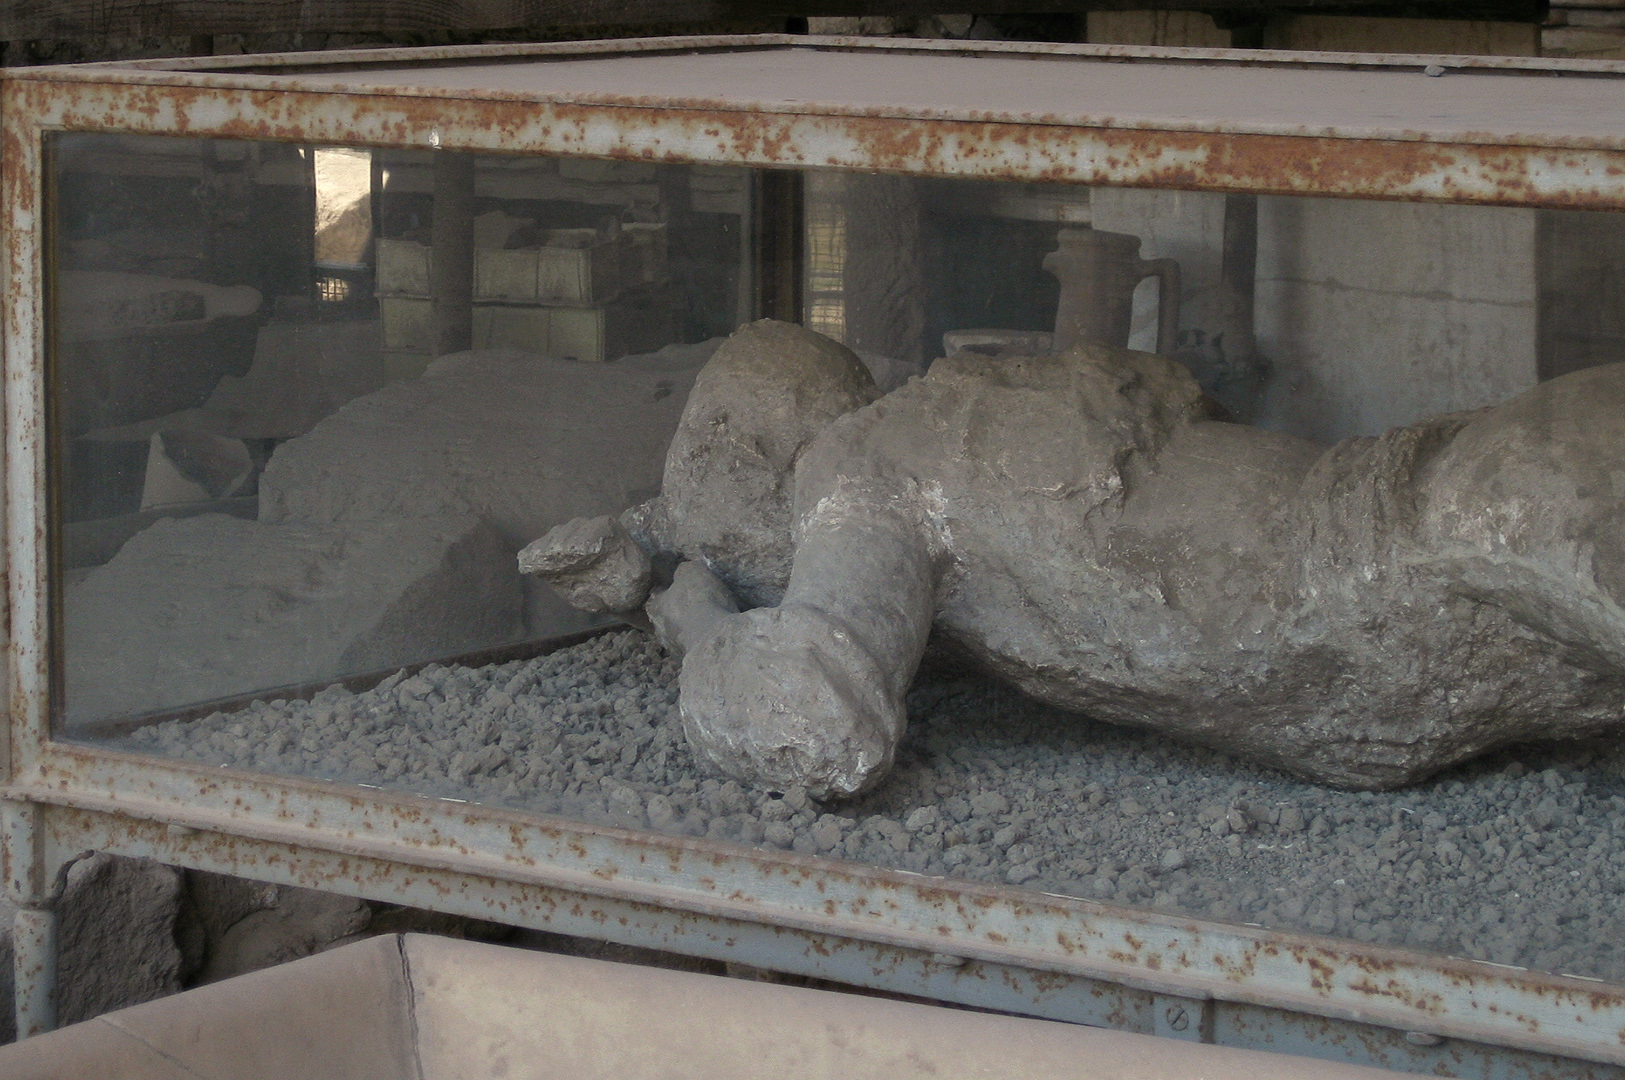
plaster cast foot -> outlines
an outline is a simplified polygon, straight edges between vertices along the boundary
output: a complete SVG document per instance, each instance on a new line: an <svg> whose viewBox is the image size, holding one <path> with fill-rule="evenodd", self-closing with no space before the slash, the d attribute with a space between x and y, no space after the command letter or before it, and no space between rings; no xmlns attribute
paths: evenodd
<svg viewBox="0 0 1625 1080"><path fill-rule="evenodd" d="M787 604L776 608L760 608L720 619L713 633L695 645L684 660L680 684L681 713L688 742L700 756L725 773L757 786L803 787L815 798L850 796L875 785L889 769L907 723L901 700L887 693L888 680L870 653L837 620L813 608Z"/></svg>
<svg viewBox="0 0 1625 1080"><path fill-rule="evenodd" d="M698 643L713 633L721 619L739 612L739 605L725 583L700 562L684 562L677 567L670 588L653 593L645 609L656 636L669 652L680 660Z"/></svg>

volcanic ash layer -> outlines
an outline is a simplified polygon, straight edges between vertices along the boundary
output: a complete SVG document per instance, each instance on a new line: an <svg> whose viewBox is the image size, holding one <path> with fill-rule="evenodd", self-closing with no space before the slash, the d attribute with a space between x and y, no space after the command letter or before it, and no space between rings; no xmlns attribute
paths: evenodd
<svg viewBox="0 0 1625 1080"><path fill-rule="evenodd" d="M368 784L683 835L697 836L1228 920L1433 951L1625 982L1625 750L1573 744L1491 755L1409 789L1379 793L1330 790L1216 753L1050 709L986 678L923 673L908 695L909 727L892 773L879 788L857 800L819 805L798 788L770 794L708 777L692 760L676 709L678 663L644 633L624 630L532 660L479 668L431 667L358 695L332 686L309 701L259 703L235 713L143 727L121 746L213 765Z"/></svg>

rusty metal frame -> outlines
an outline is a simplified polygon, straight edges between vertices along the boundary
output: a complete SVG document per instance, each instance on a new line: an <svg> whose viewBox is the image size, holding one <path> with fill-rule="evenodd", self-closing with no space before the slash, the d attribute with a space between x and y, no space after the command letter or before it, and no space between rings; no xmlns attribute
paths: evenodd
<svg viewBox="0 0 1625 1080"><path fill-rule="evenodd" d="M1602 1044L1625 1022L1625 993L1600 982L1127 909L1079 899L685 838L666 837L447 800L147 759L94 748L60 745L28 785L11 787L5 833L8 852L36 849L36 858L15 867L45 891L66 863L91 848L253 878L347 893L515 924L720 959L1030 1015L1261 1049L1282 1049L1448 1075L1535 1077L1618 1077L1623 1055ZM1179 1024L1179 1008L1197 1021Z"/></svg>
<svg viewBox="0 0 1625 1080"><path fill-rule="evenodd" d="M1440 140L1402 129L1338 132L1235 121L1208 125L1114 117L1075 123L1053 117L900 106L873 112L805 101L793 104L600 93L558 98L490 90L358 86L330 75L368 65L782 48L977 56L1016 56L1055 61L1419 71L1435 63L1478 79L1517 74L1619 80L1625 73L1622 62L1302 53L1102 46L886 41L759 35L748 37L358 51L312 59L310 53L11 69L5 75L15 106L45 128L209 135L224 137L778 167L855 168L908 174L1274 194L1297 194L1603 210L1625 205L1619 161L1625 138L1536 140L1494 131L1467 131Z"/></svg>
<svg viewBox="0 0 1625 1080"><path fill-rule="evenodd" d="M7 558L11 638L1 867L19 918L19 1008L25 1031L50 1026L51 891L63 868L85 848L149 856L174 864L297 884L1041 1016L1428 1071L1502 1077L1625 1077L1625 985L1165 915L1077 899L607 827L371 788L208 768L50 740L45 344L42 136L50 130L90 130L771 166L874 167L902 173L1564 207L1625 208L1625 141L1539 146L1491 133L1446 144L1395 133L1352 135L1248 130L1244 119L1211 131L894 111L880 115L809 106L771 111L739 103L636 99L554 100L480 92L344 87L325 80L307 56L10 70L0 77L0 187L6 414ZM959 46L759 37L379 52L324 58L335 65L645 51L795 47L1022 53L1059 60L1255 64L1256 56L1183 50ZM1625 78L1625 64L1495 63L1480 68ZM1365 66L1416 69L1423 59L1360 57ZM1336 66L1357 61L1302 55L1272 62Z"/></svg>

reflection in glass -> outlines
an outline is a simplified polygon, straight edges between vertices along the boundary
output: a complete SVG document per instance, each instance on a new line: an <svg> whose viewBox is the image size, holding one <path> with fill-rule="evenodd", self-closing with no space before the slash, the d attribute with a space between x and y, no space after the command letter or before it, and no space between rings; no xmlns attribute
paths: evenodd
<svg viewBox="0 0 1625 1080"><path fill-rule="evenodd" d="M804 790L756 790L710 774L690 748L677 707L679 663L646 630L581 608L517 569L515 554L558 524L634 513L662 491L669 445L700 372L726 337L758 316L767 284L796 278L762 257L787 208L765 203L794 185L731 168L156 138L59 134L52 142L53 353L64 695L56 733L207 764L370 784L1030 888L1609 977L1625 978L1618 828L1625 805L1625 760L1615 745L1504 751L1396 793L1347 793L1038 704L974 672L950 652L931 651L908 697L909 729L887 781L856 800L816 802ZM1625 260L1612 215L943 180L811 171L800 175L802 321L853 350L881 393L903 386L945 355L1040 355L1074 340L1153 350L1180 360L1231 419L1328 444L1506 400L1552 377L1621 359L1613 311ZM460 309L465 341L448 351L444 332ZM446 185L461 170L461 204Z"/></svg>

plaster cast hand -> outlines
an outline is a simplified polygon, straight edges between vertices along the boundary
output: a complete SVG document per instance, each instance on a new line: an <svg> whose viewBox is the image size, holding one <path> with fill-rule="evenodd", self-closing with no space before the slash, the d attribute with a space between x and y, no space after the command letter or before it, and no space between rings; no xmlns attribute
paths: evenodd
<svg viewBox="0 0 1625 1080"><path fill-rule="evenodd" d="M615 517L602 516L593 518L576 518L551 530L519 552L518 561L520 572L541 577L577 608L594 613L627 613L640 608L649 594L653 569L649 558Z"/></svg>

